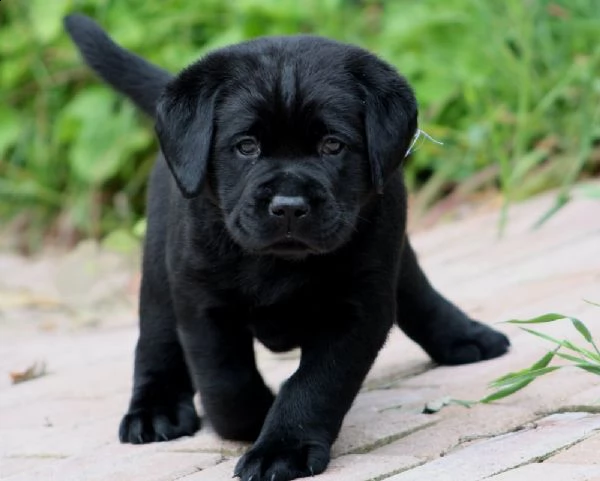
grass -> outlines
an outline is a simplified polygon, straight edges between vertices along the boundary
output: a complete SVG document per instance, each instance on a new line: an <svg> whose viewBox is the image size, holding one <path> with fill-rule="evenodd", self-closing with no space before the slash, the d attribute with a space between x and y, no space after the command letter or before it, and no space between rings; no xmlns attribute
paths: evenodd
<svg viewBox="0 0 600 481"><path fill-rule="evenodd" d="M406 179L415 197L414 211L424 211L451 193L463 195L459 186L468 184L470 191L497 190L504 199L499 232L508 224L510 204L552 187L561 189L554 208L539 219L538 226L568 202L575 181L600 172L600 44L597 40L600 5L596 0L508 0L501 2L470 0L306 0L241 0L237 2L176 0L156 4L139 0L32 0L28 2L3 2L0 11L0 93L0 222L17 227L23 243L35 249L50 237L69 241L84 237L102 237L119 230L131 231L143 216L145 184L157 148L150 121L139 115L132 106L105 87L85 68L62 30L61 17L69 11L80 11L95 17L121 44L175 72L204 52L226 44L266 34L315 33L362 45L394 64L413 83L421 108L421 128L444 145L424 141L406 164Z"/></svg>
<svg viewBox="0 0 600 481"><path fill-rule="evenodd" d="M517 371L506 374L492 381L489 386L494 391L477 401L471 401L451 400L451 402L467 406L479 403L486 404L505 398L523 389L540 377L545 376L560 369L572 368L581 369L595 375L600 375L600 350L587 325L582 321L574 317L555 313L549 313L531 319L523 320L511 320L506 323L517 325L525 332L549 342L552 347L545 355L528 367ZM579 343L553 337L528 326L569 321L582 339ZM590 304L600 308L600 304L586 300ZM550 365L556 361L560 361L560 364Z"/></svg>

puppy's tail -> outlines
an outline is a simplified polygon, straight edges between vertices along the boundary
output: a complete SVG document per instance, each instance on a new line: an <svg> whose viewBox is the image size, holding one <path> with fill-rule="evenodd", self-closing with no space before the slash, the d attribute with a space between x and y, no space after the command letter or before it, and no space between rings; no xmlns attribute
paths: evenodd
<svg viewBox="0 0 600 481"><path fill-rule="evenodd" d="M117 45L96 22L83 15L73 14L64 18L64 26L76 45L87 65L95 71L99 76L116 90L130 98L136 105L149 115L154 116L157 101L164 87L172 77L170 73L150 63L129 51Z"/></svg>

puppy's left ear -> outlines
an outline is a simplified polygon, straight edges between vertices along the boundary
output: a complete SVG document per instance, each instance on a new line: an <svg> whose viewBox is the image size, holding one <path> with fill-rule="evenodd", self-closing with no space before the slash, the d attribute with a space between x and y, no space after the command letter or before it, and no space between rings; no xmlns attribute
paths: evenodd
<svg viewBox="0 0 600 481"><path fill-rule="evenodd" d="M407 81L403 78L390 66L381 60L371 57L362 70L362 74L357 77L364 88L365 94L365 113L364 118L367 149L371 170L373 184L378 194L382 194L387 180L391 174L400 164L406 155L416 131L418 112L416 100L413 92Z"/></svg>
<svg viewBox="0 0 600 481"><path fill-rule="evenodd" d="M190 70L184 72L168 84L157 106L155 127L161 148L171 172L183 196L189 198L197 196L202 190L206 177L212 146L216 88L197 78Z"/></svg>

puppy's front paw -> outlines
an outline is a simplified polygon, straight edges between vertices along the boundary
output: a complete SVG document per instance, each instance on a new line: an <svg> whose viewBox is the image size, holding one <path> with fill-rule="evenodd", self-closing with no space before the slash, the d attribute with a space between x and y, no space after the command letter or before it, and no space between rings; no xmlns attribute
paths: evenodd
<svg viewBox="0 0 600 481"><path fill-rule="evenodd" d="M147 406L133 406L123 418L119 428L119 440L124 443L140 444L152 442L165 441L188 435L193 435L200 427L200 421L193 404L193 400L191 398L170 403L158 403Z"/></svg>
<svg viewBox="0 0 600 481"><path fill-rule="evenodd" d="M471 363L494 358L504 354L508 351L510 345L510 341L504 334L476 321L469 321L465 328L458 331L448 333L446 343L433 358L441 364L452 365Z"/></svg>
<svg viewBox="0 0 600 481"><path fill-rule="evenodd" d="M286 442L273 439L273 441L257 442L238 462L235 469L235 475L243 481L289 481L301 477L313 476L322 473L326 468L330 459L330 446L321 442L307 440L303 441Z"/></svg>

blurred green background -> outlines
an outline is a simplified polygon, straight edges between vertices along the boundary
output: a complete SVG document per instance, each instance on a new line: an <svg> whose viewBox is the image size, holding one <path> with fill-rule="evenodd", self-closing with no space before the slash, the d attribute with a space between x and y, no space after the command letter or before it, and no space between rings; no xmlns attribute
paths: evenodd
<svg viewBox="0 0 600 481"><path fill-rule="evenodd" d="M421 127L445 145L424 142L407 165L407 180L422 210L467 183L472 190L498 189L506 205L548 188L563 187L558 203L566 201L569 186L584 176L598 175L600 165L600 0L160 0L1 0L0 11L0 221L18 234L21 243L32 249L53 238L69 243L83 237L102 237L115 232L130 232L143 216L144 188L157 146L150 121L97 80L83 64L63 30L61 17L72 10L86 13L101 23L120 44L175 72L210 49L264 34L315 33L362 45L394 64L413 84L421 107Z"/></svg>

